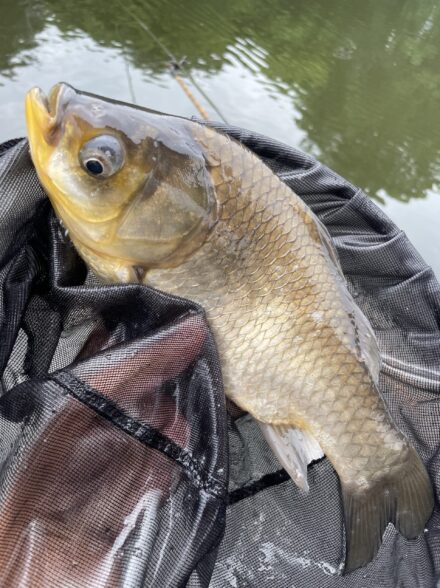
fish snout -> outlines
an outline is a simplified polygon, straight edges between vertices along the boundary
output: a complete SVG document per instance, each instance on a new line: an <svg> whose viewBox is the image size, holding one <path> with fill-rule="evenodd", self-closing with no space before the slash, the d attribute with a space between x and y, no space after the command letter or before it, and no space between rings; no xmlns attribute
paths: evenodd
<svg viewBox="0 0 440 588"><path fill-rule="evenodd" d="M52 88L47 96L39 87L35 87L28 91L25 102L26 121L31 148L42 139L49 144L56 143L57 131L60 127L67 106L69 102L77 93L75 89L68 84L64 83L58 83Z"/></svg>

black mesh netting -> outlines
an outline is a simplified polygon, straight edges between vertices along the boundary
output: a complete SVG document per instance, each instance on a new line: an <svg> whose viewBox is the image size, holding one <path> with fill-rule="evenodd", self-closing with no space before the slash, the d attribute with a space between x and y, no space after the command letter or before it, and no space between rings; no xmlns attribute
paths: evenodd
<svg viewBox="0 0 440 588"><path fill-rule="evenodd" d="M101 286L89 275L53 215L29 159L25 140L0 146L0 362L2 390L0 406L0 587L47 587L200 587L343 588L432 588L440 571L440 515L436 509L422 536L412 541L404 539L389 524L379 554L371 564L346 576L339 576L344 540L338 478L326 458L309 466L310 493L306 495L296 488L278 464L255 423L248 415L226 414L216 348L200 306L138 285ZM326 225L335 241L352 293L376 331L382 355L381 388L394 418L427 464L437 495L440 470L440 376L439 361L440 285L402 232L360 191L311 158L272 140L229 127L220 127L254 150L309 204Z"/></svg>

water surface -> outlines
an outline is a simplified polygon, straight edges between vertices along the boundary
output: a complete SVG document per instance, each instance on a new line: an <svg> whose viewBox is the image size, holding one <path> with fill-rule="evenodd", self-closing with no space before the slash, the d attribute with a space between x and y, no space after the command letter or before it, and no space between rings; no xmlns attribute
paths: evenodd
<svg viewBox="0 0 440 588"><path fill-rule="evenodd" d="M440 260L437 221L440 216L440 0L409 1L399 0L354 2L347 0L274 0L269 3L262 0L142 0L79 0L69 3L52 0L3 0L0 27L0 141L24 134L23 97L27 89L36 83L46 90L57 81L64 80L81 89L187 116L198 113L172 75L172 63L184 61L182 76L211 118L254 129L311 153L351 181L364 189L408 235L440 277Z"/></svg>

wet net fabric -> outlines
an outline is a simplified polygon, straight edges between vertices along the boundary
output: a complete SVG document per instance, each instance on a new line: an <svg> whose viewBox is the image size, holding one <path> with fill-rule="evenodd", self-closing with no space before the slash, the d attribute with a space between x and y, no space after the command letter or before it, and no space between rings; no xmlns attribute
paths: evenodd
<svg viewBox="0 0 440 588"><path fill-rule="evenodd" d="M21 142L0 156L1 214L1 336L2 394L0 398L0 585L6 587L87 587L184 586L191 574L196 585L207 586L223 530L227 487L226 417L217 354L201 307L139 286L83 286L87 271L52 216L32 170L26 142Z"/></svg>
<svg viewBox="0 0 440 588"><path fill-rule="evenodd" d="M426 588L434 586L440 571L440 517L437 508L421 537L409 542L388 525L378 556L371 564L348 575L339 576L344 554L344 534L338 477L326 458L309 466L309 495L298 490L280 467L251 417L225 406L215 345L201 307L138 285L100 286L87 272L55 218L34 174L25 141L0 147L0 358L2 390L0 405L0 586L132 587L295 588ZM351 292L375 329L382 356L381 389L396 423L404 431L426 464L438 496L440 431L440 285L402 232L359 190L311 158L284 145L240 129L219 126L253 150L321 217L335 242Z"/></svg>

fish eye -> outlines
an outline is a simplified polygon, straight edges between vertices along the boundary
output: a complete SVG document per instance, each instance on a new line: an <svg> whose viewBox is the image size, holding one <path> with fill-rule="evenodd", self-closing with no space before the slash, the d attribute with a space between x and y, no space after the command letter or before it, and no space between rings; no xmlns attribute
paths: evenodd
<svg viewBox="0 0 440 588"><path fill-rule="evenodd" d="M124 163L125 155L124 148L118 139L112 135L99 135L90 140L83 145L79 153L79 159L82 166L90 176L107 178L113 175L119 171Z"/></svg>
<svg viewBox="0 0 440 588"><path fill-rule="evenodd" d="M88 171L94 175L99 175L103 173L104 169L104 168L102 164L98 159L95 159L91 158L93 159L89 159L85 162L85 166L87 170Z"/></svg>

